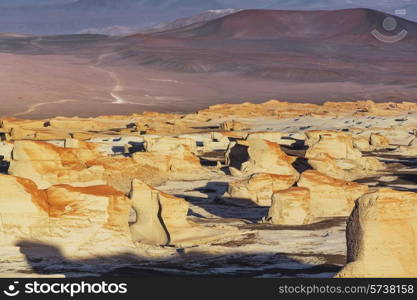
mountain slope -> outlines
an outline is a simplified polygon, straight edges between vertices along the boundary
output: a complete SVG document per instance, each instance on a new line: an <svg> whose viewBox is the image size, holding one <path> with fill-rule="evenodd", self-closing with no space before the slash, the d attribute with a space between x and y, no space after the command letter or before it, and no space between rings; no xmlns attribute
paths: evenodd
<svg viewBox="0 0 417 300"><path fill-rule="evenodd" d="M199 14L188 17L180 18L170 22L163 23L141 31L141 32L146 33L154 33L179 29L185 27L192 25L198 24L202 24L212 20L218 19L220 18L237 12L239 10L233 9L219 9L215 10L209 10Z"/></svg>
<svg viewBox="0 0 417 300"><path fill-rule="evenodd" d="M388 15L385 13L368 9L344 9L346 10L328 11L291 11L269 10L245 10L206 23L194 28L185 28L161 34L163 36L168 36L178 38L203 38L226 39L278 39L282 38L315 39L331 38L340 40L344 39L346 42L351 39L361 40L365 38L371 38L370 32L375 29L386 32L382 26L384 20ZM417 33L417 28L416 23L412 22L396 17L398 25L397 31L405 29L409 32L409 35L415 37ZM386 33L392 35L396 32L391 33Z"/></svg>

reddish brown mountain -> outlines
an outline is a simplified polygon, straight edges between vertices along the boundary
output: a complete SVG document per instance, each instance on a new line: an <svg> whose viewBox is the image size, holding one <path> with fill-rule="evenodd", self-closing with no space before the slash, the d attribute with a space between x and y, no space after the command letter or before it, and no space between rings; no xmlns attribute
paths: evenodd
<svg viewBox="0 0 417 300"><path fill-rule="evenodd" d="M206 23L157 34L160 36L180 38L203 38L226 39L285 39L290 38L311 40L312 39L326 39L335 38L336 40L369 37L372 30L376 29L391 35L403 29L407 30L410 36L417 37L417 24L401 18L395 17L398 24L396 32L386 32L382 25L385 18L389 16L388 14L374 10L358 8L332 11L292 11L270 10L244 10Z"/></svg>
<svg viewBox="0 0 417 300"><path fill-rule="evenodd" d="M3 106L4 114L17 116L40 115L62 113L62 105L66 106L65 115L114 114L145 110L170 111L192 111L217 103L236 103L246 101L261 102L273 98L288 101L322 102L327 101L370 99L378 101L415 101L417 97L417 24L381 12L365 9L349 9L336 11L281 11L251 10L243 11L214 20L172 30L151 34L139 34L121 38L102 35L72 35L41 37L8 35L0 36L0 62L4 69L0 82L0 90L7 101ZM381 42L372 35L372 30L378 30L382 35L393 36L406 29L407 33L404 39L395 43ZM384 30L382 24L386 17L396 18L397 28L391 32Z"/></svg>

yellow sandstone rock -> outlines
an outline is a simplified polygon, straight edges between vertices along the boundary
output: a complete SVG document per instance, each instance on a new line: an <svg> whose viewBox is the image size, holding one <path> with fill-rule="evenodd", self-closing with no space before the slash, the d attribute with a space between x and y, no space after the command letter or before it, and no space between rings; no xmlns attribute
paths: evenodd
<svg viewBox="0 0 417 300"><path fill-rule="evenodd" d="M296 177L291 175L281 175L265 173L255 173L248 179L241 180L229 183L228 191L223 197L228 197L240 199L251 200L256 204L262 206L271 206L271 197L273 192L290 188L296 181Z"/></svg>
<svg viewBox="0 0 417 300"><path fill-rule="evenodd" d="M349 216L354 206L355 200L368 192L368 187L357 183L336 179L325 175L315 170L309 170L302 173L297 184L300 187L308 188L310 191L310 208L312 216L316 218L322 218L342 216Z"/></svg>
<svg viewBox="0 0 417 300"><path fill-rule="evenodd" d="M309 189L300 187L294 187L292 188L275 192L272 196L272 204L269 210L267 220L273 224L282 225L302 225L311 223L310 206L310 193Z"/></svg>
<svg viewBox="0 0 417 300"><path fill-rule="evenodd" d="M348 264L338 273L337 277L417 277L417 249L416 245L417 227L417 193L397 191L389 189L381 189L374 192L366 194L359 199L350 217L347 227L347 256Z"/></svg>
<svg viewBox="0 0 417 300"><path fill-rule="evenodd" d="M149 243L158 245L167 243L178 246L190 246L217 240L228 232L224 230L206 228L187 219L189 207L189 203L183 199L162 192L146 184L139 180L134 180L132 184L132 196L133 206L137 214L137 223L131 226L132 237L134 241ZM144 222L149 222L144 226Z"/></svg>

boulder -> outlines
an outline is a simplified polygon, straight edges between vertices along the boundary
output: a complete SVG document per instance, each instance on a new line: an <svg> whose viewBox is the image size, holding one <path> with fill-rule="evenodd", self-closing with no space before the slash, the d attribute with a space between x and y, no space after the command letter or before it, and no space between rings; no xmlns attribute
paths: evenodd
<svg viewBox="0 0 417 300"><path fill-rule="evenodd" d="M245 142L245 144L241 143L235 143L226 153L226 164L240 171L241 174L247 176L257 173L268 173L280 175L289 175L298 178L299 174L291 164L295 162L296 157L289 156L282 151L280 145L266 140L258 139L252 139Z"/></svg>
<svg viewBox="0 0 417 300"><path fill-rule="evenodd" d="M369 137L375 134L385 137L384 142L384 147L387 142L391 146L407 146L415 137L414 133L408 128L404 126L392 126L388 128L384 128L376 127L370 128L362 132L361 135Z"/></svg>
<svg viewBox="0 0 417 300"><path fill-rule="evenodd" d="M69 183L73 185L84 186L101 184L105 183L102 178L104 168L96 166L90 168L86 166L86 162L100 155L90 148L85 149L63 148L45 142L31 141L15 141L9 171L11 175L19 176L33 180L37 184L39 188L44 189L56 184Z"/></svg>
<svg viewBox="0 0 417 300"><path fill-rule="evenodd" d="M344 170L338 165L336 160L332 157L326 153L320 153L314 158L310 158L307 163L315 170L319 172L327 175L334 178L345 180L354 180L357 175L350 172L346 170Z"/></svg>
<svg viewBox="0 0 417 300"><path fill-rule="evenodd" d="M144 147L147 152L153 152L166 155L179 155L185 153L189 153L196 154L197 150L196 141L192 139L188 138L161 137L150 137L144 136Z"/></svg>
<svg viewBox="0 0 417 300"><path fill-rule="evenodd" d="M74 187L67 185L56 185L51 187L46 191L49 208L50 236L47 240L55 244L59 244L68 253L85 251L94 253L96 255L108 255L113 252L124 252L134 247L131 237L128 223L130 210L132 205L131 200L122 193L109 186L104 185L85 187Z"/></svg>
<svg viewBox="0 0 417 300"><path fill-rule="evenodd" d="M290 188L296 181L296 177L291 175L281 175L265 173L257 173L252 175L249 179L240 180L229 183L228 191L223 197L227 197L239 199L249 200L256 204L260 206L271 206L271 197L273 192Z"/></svg>
<svg viewBox="0 0 417 300"><path fill-rule="evenodd" d="M359 199L349 219L347 227L347 265L338 273L336 277L417 277L417 249L416 245L417 229L417 193L397 191L385 188L374 192L366 194Z"/></svg>
<svg viewBox="0 0 417 300"><path fill-rule="evenodd" d="M157 245L164 244L168 244L178 246L192 246L210 242L222 238L228 231L217 229L211 229L197 224L187 219L189 207L189 203L183 199L162 192L150 186L139 180L134 180L132 184L132 191L131 191L133 206L137 214L137 222L131 225L132 237L134 241ZM141 227L145 222L149 222L145 227Z"/></svg>
<svg viewBox="0 0 417 300"><path fill-rule="evenodd" d="M131 235L134 242L155 245L165 245L169 244L169 234L162 219L160 214L161 210L161 205L159 195L159 193L150 189L142 190L144 189L138 186L138 181L133 181L133 187L131 195L132 201L132 207L136 213L136 222L130 226Z"/></svg>
<svg viewBox="0 0 417 300"><path fill-rule="evenodd" d="M139 167L152 168L164 176L166 180L195 180L212 178L218 176L219 172L212 168L207 168L202 166L198 157L188 151L182 151L180 146L178 153L168 154L166 155L155 152L137 152L132 155L133 160Z"/></svg>
<svg viewBox="0 0 417 300"><path fill-rule="evenodd" d="M132 123L135 121L133 118L124 116L102 116L95 118L84 118L74 117L70 118L66 117L57 117L49 120L49 126L53 128L61 128L70 130L75 131L104 131L112 129L125 128L127 127L127 125Z"/></svg>
<svg viewBox="0 0 417 300"><path fill-rule="evenodd" d="M5 118L0 121L0 124L1 128L8 132L9 132L14 128L43 128L47 120L29 120L13 118Z"/></svg>
<svg viewBox="0 0 417 300"><path fill-rule="evenodd" d="M122 192L127 193L131 190L131 183L134 178L141 179L150 184L160 184L169 178L167 170L158 169L157 160L158 155L152 154L155 164L151 161L145 164L138 163L135 159L128 157L108 157L103 155L96 149L97 145L80 141L66 140L66 145L74 148L64 147L59 147L45 142L27 141L19 141L15 142L14 149L12 154L13 158L10 164L9 171L10 174L34 180L40 189L45 189L53 185L62 184L67 184L78 187L98 185L109 185ZM178 166L182 166L178 158L176 162ZM199 161L192 161L196 164L201 168ZM175 173L176 170L173 166L171 173ZM184 161L183 166L187 167L186 161Z"/></svg>
<svg viewBox="0 0 417 300"><path fill-rule="evenodd" d="M57 247L67 256L102 255L117 252L123 252L133 247L128 226L128 219L132 201L123 194L108 186L97 186L82 188L77 188L66 185L57 185L45 190L39 190L34 182L28 179L7 175L0 175L0 185L4 188L0 189L0 214L1 218L0 231L2 236L1 245L6 246L13 246L23 241L36 241L53 245Z"/></svg>
<svg viewBox="0 0 417 300"><path fill-rule="evenodd" d="M273 224L282 225L302 225L311 223L310 208L310 193L309 189L300 187L292 187L292 188L275 192L273 193L272 198L272 204L269 210L268 214L267 221Z"/></svg>
<svg viewBox="0 0 417 300"><path fill-rule="evenodd" d="M374 133L373 132L370 136L370 145L374 147L373 148L377 150L381 150L390 148L390 142L388 138L380 134Z"/></svg>
<svg viewBox="0 0 417 300"><path fill-rule="evenodd" d="M4 141L0 142L0 156L4 157L3 158L3 160L10 161L11 159L13 147L13 143L7 142L8 141Z"/></svg>
<svg viewBox="0 0 417 300"><path fill-rule="evenodd" d="M316 170L327 175L338 179L349 180L353 180L372 175L374 175L385 167L383 163L379 162L375 157L363 157L361 152L356 148L352 135L335 131L321 131L318 130L306 132L308 138L307 143L309 147L305 155L310 165Z"/></svg>
<svg viewBox="0 0 417 300"><path fill-rule="evenodd" d="M333 178L314 170L309 170L302 173L297 184L299 187L308 188L310 191L310 208L312 216L317 219L321 218L345 216L349 216L354 206L355 200L368 192L368 186Z"/></svg>
<svg viewBox="0 0 417 300"><path fill-rule="evenodd" d="M394 153L398 155L407 156L412 156L410 157L417 156L417 137L410 142L408 146L400 146L396 149Z"/></svg>
<svg viewBox="0 0 417 300"><path fill-rule="evenodd" d="M282 145L290 146L296 143L297 139L294 137L292 137L292 134L288 134L280 132L272 131L259 131L257 132L253 132L249 133L246 139L248 140L255 139L262 139ZM300 135L296 135L296 137L300 137L304 138L301 133Z"/></svg>
<svg viewBox="0 0 417 300"><path fill-rule="evenodd" d="M239 121L233 120L228 120L220 124L220 128L223 130L228 131L239 131L248 130L249 128L249 126Z"/></svg>
<svg viewBox="0 0 417 300"><path fill-rule="evenodd" d="M35 183L28 179L7 175L0 174L0 214L1 220L0 227L1 237L0 245L13 245L21 239L34 239L50 234L49 219L49 206L47 199L46 192L39 190Z"/></svg>
<svg viewBox="0 0 417 300"><path fill-rule="evenodd" d="M313 158L317 157L321 153L326 153L335 159L356 160L362 158L362 154L358 149L354 148L353 139L351 135L336 131L327 131L311 131L305 132L308 138L307 143L309 147L305 155L307 159L308 158Z"/></svg>
<svg viewBox="0 0 417 300"><path fill-rule="evenodd" d="M353 139L353 146L357 149L362 152L367 152L376 150L374 146L370 144L370 140L369 137L359 136L354 136Z"/></svg>

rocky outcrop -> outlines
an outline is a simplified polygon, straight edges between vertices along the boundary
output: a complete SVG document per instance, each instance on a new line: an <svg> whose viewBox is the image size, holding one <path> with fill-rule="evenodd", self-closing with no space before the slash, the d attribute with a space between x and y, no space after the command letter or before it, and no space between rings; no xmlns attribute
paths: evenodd
<svg viewBox="0 0 417 300"><path fill-rule="evenodd" d="M179 246L185 246L196 245L218 239L223 236L224 232L220 230L206 228L195 223L187 219L189 204L183 199L162 192L138 180L134 180L132 184L132 190L131 194L134 208L137 215L137 222L131 226L132 237L134 241L158 245L162 245L169 244Z"/></svg>
<svg viewBox="0 0 417 300"><path fill-rule="evenodd" d="M228 131L237 131L248 130L249 128L249 126L238 121L234 120L229 120L220 124L220 128L223 130Z"/></svg>
<svg viewBox="0 0 417 300"><path fill-rule="evenodd" d="M336 179L325 175L315 170L309 170L302 173L297 184L299 187L308 188L310 192L310 204L309 206L312 216L317 219L321 218L345 216L349 216L354 206L355 200L368 192L368 187L357 183Z"/></svg>
<svg viewBox="0 0 417 300"><path fill-rule="evenodd" d="M162 219L161 212L162 207L160 201L159 192L150 188L143 183L136 180L133 180L131 195L132 201L132 206L136 213L136 222L130 226L130 229L133 241L147 244L158 245L167 245L170 241L169 234ZM184 218L184 215L179 217Z"/></svg>
<svg viewBox="0 0 417 300"><path fill-rule="evenodd" d="M215 177L219 174L217 170L213 168L207 168L202 166L198 157L187 151L179 151L179 154L165 155L153 152L139 152L133 154L132 158L139 168L154 169L156 174L160 174L161 178L165 180L192 180L207 179Z"/></svg>
<svg viewBox="0 0 417 300"><path fill-rule="evenodd" d="M247 176L256 173L268 173L280 175L289 175L298 178L298 173L292 165L295 161L296 157L289 156L283 152L278 144L266 140L258 139L252 139L245 142L247 144L240 143L231 145L231 147L226 154L226 164L235 169L231 171L238 175L242 175Z"/></svg>
<svg viewBox="0 0 417 300"><path fill-rule="evenodd" d="M371 175L384 168L383 162L381 163L374 157L363 157L361 152L354 146L354 141L351 135L340 132L324 130L325 131L310 131L306 133L308 138L306 143L309 147L305 155L308 159L308 163L316 170L327 175L338 179L349 180L353 180Z"/></svg>
<svg viewBox="0 0 417 300"><path fill-rule="evenodd" d="M1 245L13 245L18 241L22 239L35 239L50 231L49 224L49 206L47 199L46 192L38 190L37 186L33 181L23 178L6 175L0 175L0 184L1 188L0 197L0 214L1 218L0 229L2 236Z"/></svg>
<svg viewBox="0 0 417 300"><path fill-rule="evenodd" d="M350 217L347 227L347 258L348 264L338 273L337 277L417 277L417 250L415 246L417 233L417 193L396 191L388 189L380 189L380 190L364 195L358 201Z"/></svg>
<svg viewBox="0 0 417 300"><path fill-rule="evenodd" d="M370 139L369 137L361 136L353 136L353 146L357 149L362 152L372 151L375 150L374 146L370 144Z"/></svg>
<svg viewBox="0 0 417 300"><path fill-rule="evenodd" d="M352 136L342 132L325 130L320 131L310 131L306 132L307 138L307 143L309 147L305 155L308 158L315 158L318 154L322 153L326 153L335 159L356 160L362 158L361 152L353 146L353 140Z"/></svg>
<svg viewBox="0 0 417 300"><path fill-rule="evenodd" d="M164 137L152 137L144 136L144 147L147 152L151 152L158 153L164 155L183 155L184 153L189 154L189 153L196 154L197 150L196 141L192 139L188 138Z"/></svg>
<svg viewBox="0 0 417 300"><path fill-rule="evenodd" d="M134 178L141 179L150 184L160 184L169 178L164 172L165 170L158 169L156 155L150 154L154 156L155 164L150 162L143 164L137 162L134 158L126 157L109 157L102 155L97 149L96 144L71 140L67 140L67 145L75 147L73 148L61 147L53 145L49 143L33 141L16 141L14 145L9 171L11 175L19 176L33 180L41 189L45 189L53 185L62 184L67 184L77 187L83 187L97 185L109 185L127 194L130 191L131 183ZM185 167L188 165L184 163Z"/></svg>
<svg viewBox="0 0 417 300"><path fill-rule="evenodd" d="M300 187L294 187L292 188L275 192L272 196L272 204L269 210L266 220L267 221L273 224L282 225L300 225L309 224L312 220L310 213L310 193L309 189Z"/></svg>
<svg viewBox="0 0 417 300"><path fill-rule="evenodd" d="M71 183L72 185L85 186L105 183L102 178L104 170L102 167L86 167L86 161L94 159L99 155L92 149L79 149L59 147L45 142L29 141L15 141L12 155L12 159L9 170L9 174L30 179L34 181L40 188L44 189L56 184Z"/></svg>
<svg viewBox="0 0 417 300"><path fill-rule="evenodd" d="M209 116L214 115L225 117L241 117L245 118L264 117L271 117L283 119L288 118L292 118L309 115L310 116L362 116L398 116L413 110L417 110L417 104L412 102L392 103L376 103L371 100L348 102L326 102L322 105L311 104L307 103L292 103L276 100L270 100L263 103L257 104L246 102L238 104L219 104L211 106L207 109L199 111L199 115Z"/></svg>
<svg viewBox="0 0 417 300"><path fill-rule="evenodd" d="M249 200L260 206L271 206L271 197L274 192L287 189L295 183L297 177L290 175L281 175L266 173L255 173L250 178L229 183L228 192L222 197L227 197L239 199Z"/></svg>
<svg viewBox="0 0 417 300"><path fill-rule="evenodd" d="M109 186L104 185L85 187L74 187L67 185L57 185L49 188L46 192L49 209L51 232L52 237L47 240L54 242L55 240L54 236L58 236L56 243L68 243L64 248L68 251L90 251L99 254L107 254L113 252L122 252L132 248L133 246L128 224L129 215L131 207L131 200L122 193Z"/></svg>
<svg viewBox="0 0 417 300"><path fill-rule="evenodd" d="M84 188L77 188L66 185L57 185L45 190L39 190L33 181L23 178L7 175L0 175L0 184L2 188L0 195L0 212L1 220L0 229L2 236L1 245L6 246L13 246L20 241L38 241L57 246L67 256L75 256L108 254L114 252L122 252L133 247L128 226L128 218L131 205L130 199L123 194L108 186L96 186Z"/></svg>
<svg viewBox="0 0 417 300"><path fill-rule="evenodd" d="M408 146L400 146L396 149L394 153L398 155L407 156L412 156L410 157L417 156L417 138L414 138L409 144Z"/></svg>
<svg viewBox="0 0 417 300"><path fill-rule="evenodd" d="M133 117L117 116L101 116L96 118L83 118L75 117L71 118L63 117L59 117L53 118L48 121L50 127L55 128L62 128L73 131L85 131L87 127L88 130L97 131L104 131L114 129L119 129L126 128L130 124L131 124L135 121Z"/></svg>
<svg viewBox="0 0 417 300"><path fill-rule="evenodd" d="M10 161L11 159L13 147L13 143L8 142L6 141L2 141L4 142L0 142L0 156L4 157L3 158L3 160Z"/></svg>
<svg viewBox="0 0 417 300"><path fill-rule="evenodd" d="M391 146L388 138L380 134L376 133L372 133L369 135L364 134L364 136L361 131L358 136L353 136L353 144L354 148L355 148L362 152L368 152L378 150L382 150L389 149Z"/></svg>
<svg viewBox="0 0 417 300"><path fill-rule="evenodd" d="M370 144L375 150L379 150L388 149L390 146L390 142L388 138L380 134L374 133L373 132L370 136Z"/></svg>
<svg viewBox="0 0 417 300"><path fill-rule="evenodd" d="M249 133L246 139L247 140L257 139L261 139L276 143L282 145L286 145L290 146L296 142L296 139L292 138L287 134L281 132L273 131L259 131L257 132L253 132Z"/></svg>

